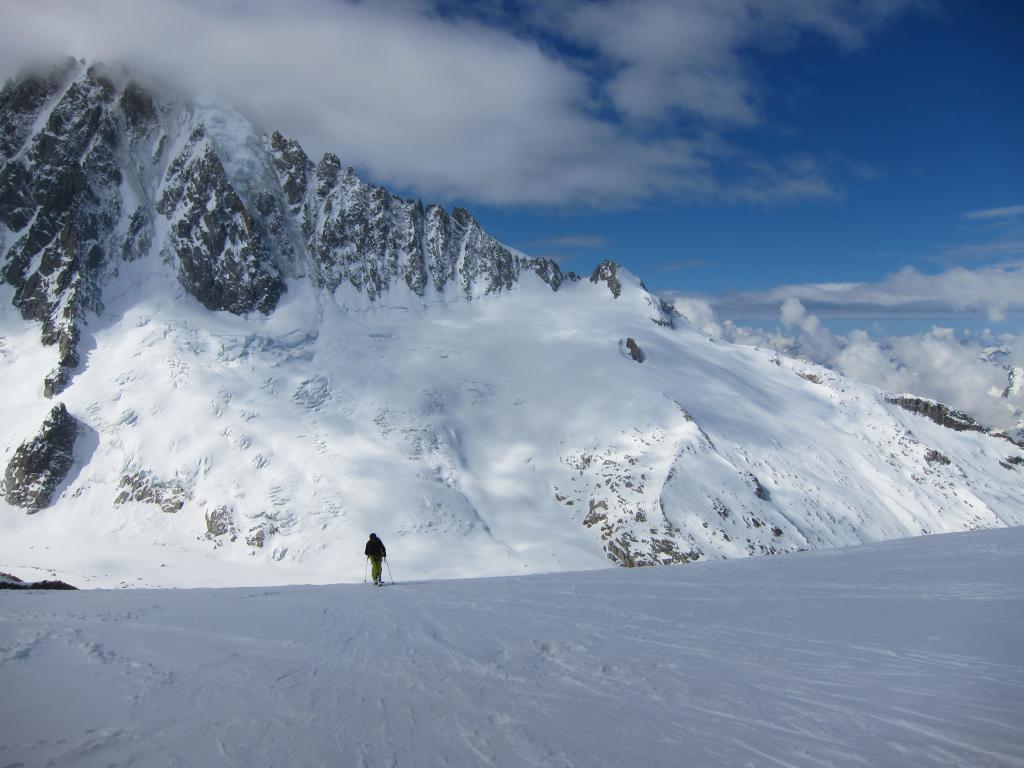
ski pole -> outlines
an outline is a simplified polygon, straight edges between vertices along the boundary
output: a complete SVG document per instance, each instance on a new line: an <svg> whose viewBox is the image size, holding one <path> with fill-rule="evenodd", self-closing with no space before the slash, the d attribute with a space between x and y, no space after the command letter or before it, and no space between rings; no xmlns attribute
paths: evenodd
<svg viewBox="0 0 1024 768"><path fill-rule="evenodd" d="M392 584L394 584L394 581L392 573L387 558L384 558L384 564L386 565L389 575Z"/></svg>
<svg viewBox="0 0 1024 768"><path fill-rule="evenodd" d="M369 557L367 557L366 560L364 570L364 583L366 583L366 576L368 569L369 561Z"/></svg>

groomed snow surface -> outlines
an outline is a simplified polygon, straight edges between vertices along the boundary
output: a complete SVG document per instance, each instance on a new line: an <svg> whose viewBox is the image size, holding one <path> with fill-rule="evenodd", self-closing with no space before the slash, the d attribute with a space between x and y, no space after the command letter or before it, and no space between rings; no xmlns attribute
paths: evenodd
<svg viewBox="0 0 1024 768"><path fill-rule="evenodd" d="M0 593L0 766L686 766L1024 766L1024 527L862 545L854 548L670 567L481 579L275 588ZM403 577L401 552L392 551L394 576Z"/></svg>

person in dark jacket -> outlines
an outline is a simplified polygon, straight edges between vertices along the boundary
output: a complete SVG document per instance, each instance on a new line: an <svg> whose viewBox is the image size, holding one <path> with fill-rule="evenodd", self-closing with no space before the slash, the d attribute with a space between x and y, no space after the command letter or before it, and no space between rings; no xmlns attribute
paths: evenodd
<svg viewBox="0 0 1024 768"><path fill-rule="evenodd" d="M371 533L364 550L365 554L370 560L372 567L371 571L374 584L379 585L383 584L382 577L382 562L386 555L386 549L383 543L375 533Z"/></svg>

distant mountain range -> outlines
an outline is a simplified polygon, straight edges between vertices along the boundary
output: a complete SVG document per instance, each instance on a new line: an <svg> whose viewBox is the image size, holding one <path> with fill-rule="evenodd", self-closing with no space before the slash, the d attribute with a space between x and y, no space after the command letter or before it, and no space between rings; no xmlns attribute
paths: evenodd
<svg viewBox="0 0 1024 768"><path fill-rule="evenodd" d="M705 338L617 264L605 262L584 278L501 245L463 209L447 212L364 183L332 153L314 163L295 141L261 132L229 106L204 103L165 86L142 86L125 70L70 60L48 71L25 74L0 92L0 376L4 382L2 448L5 462L0 565L56 569L75 584L231 584L358 579L365 534L375 529L407 576L455 576L688 562L831 546L926 533L1024 524L1024 450L940 403L860 385L813 364Z"/></svg>

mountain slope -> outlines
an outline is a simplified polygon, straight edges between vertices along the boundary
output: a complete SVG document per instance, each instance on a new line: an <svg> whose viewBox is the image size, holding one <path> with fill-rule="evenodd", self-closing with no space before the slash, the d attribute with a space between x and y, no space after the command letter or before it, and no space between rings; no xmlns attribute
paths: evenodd
<svg viewBox="0 0 1024 768"><path fill-rule="evenodd" d="M232 110L152 95L123 76L71 62L53 74L8 85L0 99L0 222L5 265L0 292L0 372L4 385L2 449L6 464L0 565L57 568L70 583L198 585L357 580L367 532L380 533L405 576L459 576L670 563L834 546L920 534L1024 524L1024 451L982 431L957 431L933 420L933 409L846 380L821 368L755 349L713 342L671 313L623 269L606 262L585 280L507 249L481 230L469 214L403 200L362 182L330 154L314 165L294 142L260 133ZM62 405L73 418L71 462L41 461L40 426Z"/></svg>
<svg viewBox="0 0 1024 768"><path fill-rule="evenodd" d="M673 568L554 574L522 578L266 589L128 591L30 594L0 591L0 684L5 692L0 723L0 754L8 765L380 765L604 766L645 765L848 767L875 765L1006 767L1024 765L1024 656L1020 617L1024 608L1024 528L888 542L848 549Z"/></svg>

